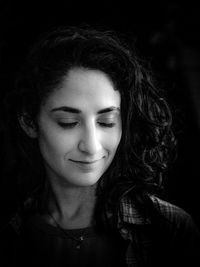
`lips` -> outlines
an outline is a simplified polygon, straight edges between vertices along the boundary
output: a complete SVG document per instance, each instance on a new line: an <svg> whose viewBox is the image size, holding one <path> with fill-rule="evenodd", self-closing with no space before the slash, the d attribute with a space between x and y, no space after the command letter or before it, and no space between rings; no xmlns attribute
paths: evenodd
<svg viewBox="0 0 200 267"><path fill-rule="evenodd" d="M93 172L99 168L100 167L99 163L100 164L102 157L101 159L95 160L82 160L84 161L80 160L81 161L77 160L69 159L69 161L71 161L74 165L75 166L80 170L82 171L80 172Z"/></svg>
<svg viewBox="0 0 200 267"><path fill-rule="evenodd" d="M69 159L70 161L81 164L86 164L87 165L95 163L99 161L101 159L89 161L80 161Z"/></svg>

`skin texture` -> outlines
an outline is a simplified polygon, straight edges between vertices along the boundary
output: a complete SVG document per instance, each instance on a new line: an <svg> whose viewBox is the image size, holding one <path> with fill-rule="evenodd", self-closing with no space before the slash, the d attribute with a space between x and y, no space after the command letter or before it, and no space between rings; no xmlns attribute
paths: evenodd
<svg viewBox="0 0 200 267"><path fill-rule="evenodd" d="M41 106L37 119L37 127L31 127L26 125L22 119L20 122L21 126L31 138L37 138L46 171L46 175L47 181L50 186L50 193L47 200L49 213L51 213L58 223L64 228L68 229L83 228L93 224L93 216L96 199L95 191L97 183L112 162L121 139L122 132L120 108L121 100L119 91L115 90L114 86L110 78L104 72L82 68L72 68L63 78L60 86L53 91L47 98ZM47 214L43 216L48 223L55 224Z"/></svg>
<svg viewBox="0 0 200 267"><path fill-rule="evenodd" d="M70 70L68 74L64 79L60 88L54 91L47 99L41 109L38 118L38 139L48 178L53 182L68 186L90 186L96 183L109 166L113 159L120 141L121 137L120 98L119 92L115 90L111 81L103 72L78 68ZM66 106L77 110L70 111L66 110ZM111 109L111 111L104 110Z"/></svg>

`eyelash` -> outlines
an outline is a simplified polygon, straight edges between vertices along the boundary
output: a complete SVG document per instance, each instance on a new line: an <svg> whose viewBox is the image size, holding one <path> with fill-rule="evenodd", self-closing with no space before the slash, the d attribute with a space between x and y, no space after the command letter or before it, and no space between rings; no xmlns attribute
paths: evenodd
<svg viewBox="0 0 200 267"><path fill-rule="evenodd" d="M58 124L63 128L67 129L71 129L75 127L78 123L78 122L67 123L63 123L59 122ZM98 124L103 127L107 128L111 128L115 126L117 124L113 123L107 123L99 122Z"/></svg>
<svg viewBox="0 0 200 267"><path fill-rule="evenodd" d="M60 122L57 124L63 128L67 128L68 129L72 128L76 126L78 122L66 123L62 123Z"/></svg>
<svg viewBox="0 0 200 267"><path fill-rule="evenodd" d="M115 123L100 123L99 121L99 125L100 125L104 127L111 128L115 126Z"/></svg>

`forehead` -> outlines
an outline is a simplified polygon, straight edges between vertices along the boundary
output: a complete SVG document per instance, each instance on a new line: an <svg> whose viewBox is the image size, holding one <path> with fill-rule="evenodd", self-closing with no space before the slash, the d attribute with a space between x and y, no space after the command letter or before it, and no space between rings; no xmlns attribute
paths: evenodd
<svg viewBox="0 0 200 267"><path fill-rule="evenodd" d="M69 71L68 74L64 77L60 87L50 94L45 103L46 106L50 108L54 108L58 106L71 106L82 110L86 110L90 108L96 110L113 106L120 107L120 103L121 99L119 91L115 90L114 85L112 81L109 76L102 72L97 70L92 70L81 68L74 68Z"/></svg>

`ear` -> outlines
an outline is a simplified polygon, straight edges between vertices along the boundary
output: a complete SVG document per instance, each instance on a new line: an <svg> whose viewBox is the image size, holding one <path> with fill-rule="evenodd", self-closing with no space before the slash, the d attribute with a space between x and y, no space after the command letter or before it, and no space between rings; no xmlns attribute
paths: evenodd
<svg viewBox="0 0 200 267"><path fill-rule="evenodd" d="M24 114L21 114L18 118L19 123L21 127L27 135L31 138L37 138L38 134L37 133L36 127L34 123L30 118L30 116L26 113L22 113Z"/></svg>

